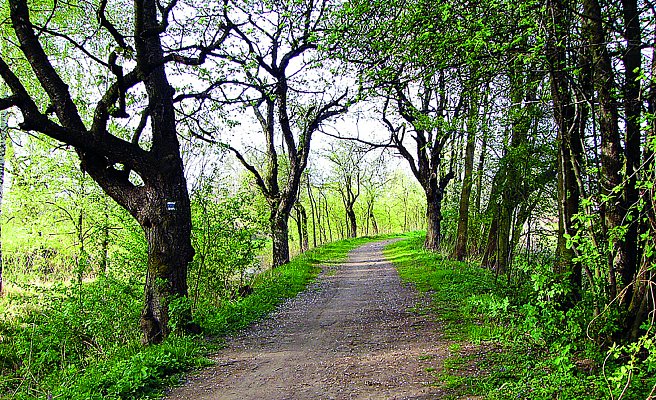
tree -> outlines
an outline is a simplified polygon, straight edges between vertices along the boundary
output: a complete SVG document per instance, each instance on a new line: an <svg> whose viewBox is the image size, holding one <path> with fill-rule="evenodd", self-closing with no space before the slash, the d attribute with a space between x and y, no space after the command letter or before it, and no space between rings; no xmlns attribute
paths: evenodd
<svg viewBox="0 0 656 400"><path fill-rule="evenodd" d="M584 154L582 143L588 111L584 99L578 99L577 92L573 84L575 77L568 73L568 66L577 61L568 58L568 48L571 44L567 35L571 28L571 16L568 12L568 6L562 2L553 1L548 3L550 23L546 24L547 30L546 53L550 76L555 121L558 129L557 135L558 151L557 165L558 173L558 241L556 249L556 272L566 278L570 288L569 299L560 299L568 307L573 307L576 302L581 299L582 279L582 264L574 260L576 256L575 247L567 245L567 236L572 237L577 235L574 217L579 211L581 193L584 188L580 181ZM588 71L580 75L585 79L590 77ZM586 87L586 82L579 87Z"/></svg>
<svg viewBox="0 0 656 400"><path fill-rule="evenodd" d="M228 41L232 44L210 55L216 64L212 77L206 78L210 71L204 71L199 77L209 82L207 88L198 94L186 96L190 100L210 106L214 103L237 104L239 113L249 110L254 115L265 142L263 152L266 159L261 168L249 161L247 153L231 144L226 145L253 176L259 188L267 200L270 210L269 220L273 247L273 268L289 262L289 237L288 220L298 197L302 174L307 166L313 135L326 120L346 112L345 98L347 93L330 95L325 89L331 84L326 80L317 78L317 73L308 71L317 61L317 38L326 28L332 4L329 0L305 2L290 1L264 2L230 1L230 12L225 15L232 28ZM197 127L210 135L215 128L212 113L208 112L204 119L196 118Z"/></svg>
<svg viewBox="0 0 656 400"><path fill-rule="evenodd" d="M347 141L343 141L332 147L326 157L332 164L336 190L340 195L344 208L348 237L353 238L357 237L357 220L354 206L361 193L362 182L365 177L364 159L367 153L366 149L356 143Z"/></svg>
<svg viewBox="0 0 656 400"><path fill-rule="evenodd" d="M81 26L79 31L68 29L73 14L81 9L55 4L50 12L60 18L46 18L47 14L30 9L26 0L10 0L10 25L19 46L13 47L12 64L8 64L4 53L0 59L0 75L11 92L10 96L0 100L0 109L16 108L22 116L21 129L47 135L74 148L81 162L81 168L95 180L105 192L124 208L139 222L148 243L148 257L145 288L145 302L140 321L145 343L160 343L170 332L168 303L173 299L187 296L187 268L195 253L190 241L191 225L190 203L177 134L174 104L174 90L169 83L165 66L167 62L195 62L189 59L165 53L161 35L167 30L170 15L177 2L173 1L164 7L154 0L137 0L130 11L121 9L134 24L130 34L109 20L106 0L82 9L82 13L91 12L97 15L102 29L98 31L83 25L89 22L78 16ZM88 91L92 87L74 83L80 75L68 74L46 51L56 51L55 42L68 47L95 71L106 74L105 91L98 99ZM141 109L141 120L132 130L132 139L125 139L116 124L117 119L129 116L126 104L134 101ZM185 329L197 330L187 309L181 316ZM132 68L126 73L118 63L121 59ZM143 90L145 102L138 103L138 90ZM46 108L39 103L46 97L50 105ZM31 84L38 81L39 88L36 95ZM29 76L20 75L27 73L22 63L29 65ZM97 32L96 36L85 35L85 31ZM212 47L217 47L222 41L218 38ZM93 47L88 43L107 44Z"/></svg>
<svg viewBox="0 0 656 400"><path fill-rule="evenodd" d="M418 90L416 95L419 105L414 105L410 97L411 89L406 85L396 85L394 94L398 112L401 116L411 127L416 148L416 157L411 154L412 148L405 143L406 125L395 125L387 116L384 109L383 120L391 135L392 142L399 153L409 164L413 174L424 190L426 198L426 218L427 222L425 248L429 250L438 250L441 240L442 202L447 185L455 176L452 163L447 167L443 164L445 146L454 133L451 123L453 119L457 118L460 111L461 102L457 101L451 120L447 115L447 107L451 99L447 96L445 71L441 71L435 78L425 80ZM389 103L385 103L386 110Z"/></svg>
<svg viewBox="0 0 656 400"><path fill-rule="evenodd" d="M459 203L458 226L454 255L457 260L462 261L465 259L467 251L469 220L469 207L473 182L473 166L476 143L476 133L478 129L479 113L479 94L474 92L470 96L468 108L469 108L469 113L467 121L467 133L461 194Z"/></svg>
<svg viewBox="0 0 656 400"><path fill-rule="evenodd" d="M426 212L427 232L425 247L431 250L437 250L441 239L442 203L447 186L455 176L452 162L446 163L445 145L455 137L464 99L469 89L462 78L472 74L472 70L483 76L498 63L489 59L490 52L481 50L490 48L493 53L503 46L495 39L505 37L515 28L510 20L496 21L498 14L489 11L506 11L504 3L481 3L435 2L422 0L397 2L362 0L353 0L346 3L340 12L340 22L334 32L334 43L341 57L355 65L361 76L363 96L384 98L383 120L389 131L391 140L388 146L394 147L409 164L414 175L424 189L427 207ZM399 123L392 118L395 113L404 121ZM349 43L340 48L339 43Z"/></svg>

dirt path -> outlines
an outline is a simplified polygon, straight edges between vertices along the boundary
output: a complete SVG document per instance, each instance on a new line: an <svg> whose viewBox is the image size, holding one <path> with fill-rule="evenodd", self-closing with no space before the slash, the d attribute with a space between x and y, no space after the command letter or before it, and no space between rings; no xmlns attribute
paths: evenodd
<svg viewBox="0 0 656 400"><path fill-rule="evenodd" d="M436 380L430 371L439 370L448 349L448 343L441 339L435 323L410 311L420 300L411 287L401 284L395 269L382 255L382 249L389 241L367 244L351 252L347 263L336 267L328 267L308 290L283 305L269 318L256 325L243 334L229 340L228 347L215 356L217 365L192 376L185 386L175 389L169 394L168 399L417 399L441 398L442 390L430 384Z"/></svg>

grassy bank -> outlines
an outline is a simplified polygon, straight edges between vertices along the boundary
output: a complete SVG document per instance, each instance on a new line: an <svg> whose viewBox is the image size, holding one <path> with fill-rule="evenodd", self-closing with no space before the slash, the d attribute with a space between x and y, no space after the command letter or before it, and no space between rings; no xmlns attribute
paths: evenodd
<svg viewBox="0 0 656 400"><path fill-rule="evenodd" d="M143 293L142 281L135 279L118 278L109 276L79 285L71 282L48 285L26 285L11 292L0 300L0 399L62 398L71 399L132 399L156 396L167 386L176 382L184 371L211 363L203 356L220 346L222 336L243 328L266 315L287 298L293 297L315 278L320 269L316 265L338 262L344 259L352 248L372 240L370 237L332 243L312 250L295 258L287 265L260 275L252 283L253 292L248 297L222 301L219 307L200 303L195 311L195 317L202 327L205 336L193 337L173 335L160 345L145 347L141 345L138 323Z"/></svg>
<svg viewBox="0 0 656 400"><path fill-rule="evenodd" d="M627 359L624 352L608 351L586 338L585 327L577 318L581 310L557 311L541 300L542 293L532 278L509 285L503 279L497 282L491 272L474 264L446 260L439 255L422 250L424 236L421 232L407 235L407 240L390 244L386 250L386 256L394 262L402 279L413 284L432 299L430 313L443 323L445 339L454 342L450 347L450 355L444 362L444 368L436 373L436 379L450 394L448 398L457 399L473 395L491 399L648 399L655 383L653 362Z"/></svg>

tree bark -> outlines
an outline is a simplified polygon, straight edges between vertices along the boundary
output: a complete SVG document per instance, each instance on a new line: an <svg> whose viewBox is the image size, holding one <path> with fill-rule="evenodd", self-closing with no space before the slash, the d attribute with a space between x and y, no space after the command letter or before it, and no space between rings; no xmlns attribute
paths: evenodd
<svg viewBox="0 0 656 400"><path fill-rule="evenodd" d="M317 248L317 225L319 221L316 208L317 208L315 200L313 195L311 186L309 176L306 182L307 186L306 187L310 204L311 212L312 227L313 239L313 247Z"/></svg>
<svg viewBox="0 0 656 400"><path fill-rule="evenodd" d="M557 134L558 152L557 156L558 196L558 238L554 271L568 282L571 292L559 301L565 308L571 308L581 299L582 283L582 270L580 262L574 262L575 252L573 246L567 246L566 234L573 237L576 233L572 217L579 212L580 190L577 178L577 170L582 167L583 153L581 135L586 117L586 108L583 104L575 105L571 83L573 77L567 75L568 62L565 39L569 33L570 28L566 17L567 7L559 1L550 1L548 5L550 19L547 43L547 56L551 81L551 88L556 122L558 129Z"/></svg>
<svg viewBox="0 0 656 400"><path fill-rule="evenodd" d="M650 308L653 313L654 293L649 289L656 285L656 277L653 270L653 266L656 262L656 258L653 254L649 255L643 250L648 246L656 249L656 239L653 235L656 231L656 200L654 189L648 190L644 188L638 193L645 206L645 210L640 216L639 235L642 239L640 245L642 251L639 260L639 268L634 281L634 289L632 298L628 308L628 320L630 327L628 338L634 340L644 332L641 328L643 322L649 317ZM656 137L656 61L656 48L653 48L651 59L651 78L645 101L646 105L646 114L650 116L646 129L646 142L644 152L644 163L641 167L641 179L645 182L656 182L656 176L654 172L654 153L656 149L654 145Z"/></svg>
<svg viewBox="0 0 656 400"><path fill-rule="evenodd" d="M426 213L427 229L424 247L428 250L434 251L438 250L441 240L441 222L442 218L441 209L441 200L437 200L434 196L429 196L428 193L426 197L427 201L427 209Z"/></svg>
<svg viewBox="0 0 656 400"><path fill-rule="evenodd" d="M628 308L632 299L631 291L634 287L634 281L639 262L638 241L638 229L639 225L635 206L639 200L639 192L637 187L638 177L641 161L641 133L640 124L642 104L641 95L641 81L638 76L639 70L642 66L642 56L641 52L642 40L640 25L640 14L638 7L637 0L622 0L624 35L627 42L627 48L623 55L624 71L623 98L625 118L625 142L624 175L625 179L622 204L622 213L626 215L624 222L628 225L623 244L626 254L626 267L621 273L622 283L629 292L622 298L624 307ZM631 320L628 325L632 324Z"/></svg>
<svg viewBox="0 0 656 400"><path fill-rule="evenodd" d="M300 252L306 252L309 248L309 242L307 225L308 223L307 214L304 206L298 201L294 206L297 213L297 219L299 236Z"/></svg>
<svg viewBox="0 0 656 400"><path fill-rule="evenodd" d="M145 305L141 315L141 324L145 343L159 343L170 333L169 323L172 317L179 319L180 328L196 332L198 328L191 323L190 310L183 310L181 315L170 315L169 304L171 300L188 296L187 275L188 264L193 260L194 250L190 242L191 228L191 219L190 204L184 177L181 173L175 183L168 179L160 185L145 189L146 197L153 203L138 212L137 218L144 230L148 248L148 259L145 289ZM168 211L166 202L176 199L176 210Z"/></svg>
<svg viewBox="0 0 656 400"><path fill-rule="evenodd" d="M428 189L425 190L427 205L426 215L427 229L426 237L424 246L427 250L434 251L438 250L442 239L441 224L443 217L441 211L445 188L454 176L454 172L450 172L438 181L436 177L431 177L429 182Z"/></svg>
<svg viewBox="0 0 656 400"><path fill-rule="evenodd" d="M462 187L459 204L459 214L455 252L455 257L459 262L465 259L467 251L469 220L469 209L473 180L473 169L475 146L478 112L478 96L472 95L470 102L469 118L467 129L467 142L465 151L464 172Z"/></svg>
<svg viewBox="0 0 656 400"><path fill-rule="evenodd" d="M270 219L273 249L272 260L272 267L275 268L289 262L289 243L288 220L288 216L272 215Z"/></svg>
<svg viewBox="0 0 656 400"><path fill-rule="evenodd" d="M628 265L628 258L626 246L617 231L621 228L624 221L624 213L617 195L613 190L622 184L621 172L622 168L622 150L620 142L618 106L615 94L617 90L612 63L606 43L607 39L600 6L597 0L583 0L584 30L590 49L594 71L594 87L597 93L597 99L599 106L599 128L601 135L601 190L603 196L607 196L610 200L602 202L601 214L605 226L604 233L610 240L609 259L608 257L610 294L613 299L621 292L625 296L631 296L631 286L626 287L627 291L622 291L624 285L631 284L635 273L635 266Z"/></svg>
<svg viewBox="0 0 656 400"><path fill-rule="evenodd" d="M348 238L357 238L357 221L355 212L352 204L346 204L346 221L348 229Z"/></svg>

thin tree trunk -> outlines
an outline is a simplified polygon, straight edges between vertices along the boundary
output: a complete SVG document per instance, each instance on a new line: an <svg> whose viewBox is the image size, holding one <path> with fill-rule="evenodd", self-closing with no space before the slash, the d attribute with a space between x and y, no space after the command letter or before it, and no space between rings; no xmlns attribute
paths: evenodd
<svg viewBox="0 0 656 400"><path fill-rule="evenodd" d="M580 262L574 262L575 253L574 247L567 245L566 235L575 236L575 229L572 217L578 212L580 195L580 188L578 183L576 170L582 166L583 151L580 134L584 128L585 114L583 110L585 106L581 104L578 113L574 103L570 82L572 78L567 76L568 63L564 39L569 33L570 28L565 15L567 8L561 3L554 1L549 3L549 15L551 19L549 37L547 43L547 59L549 63L551 82L551 89L554 106L554 114L558 128L557 135L558 150L557 159L557 168L558 184L557 188L558 202L558 240L556 250L556 261L554 267L555 272L567 278L571 290L568 295L560 300L565 308L572 308L581 297L582 283L582 271Z"/></svg>
<svg viewBox="0 0 656 400"><path fill-rule="evenodd" d="M465 259L467 251L469 218L469 207L473 180L472 179L476 134L478 114L478 96L472 94L470 101L470 112L467 129L467 141L465 153L464 172L463 182L459 204L459 214L455 252L455 257L459 262Z"/></svg>
<svg viewBox="0 0 656 400"><path fill-rule="evenodd" d="M651 307L654 303L654 291L649 289L656 286L656 281L653 270L653 266L656 262L656 258L653 254L648 255L643 251L638 272L634 281L635 288L628 311L630 325L629 339L638 338L643 331L641 328L642 324L648 317ZM644 154L645 165L642 166L642 174L641 179L646 182L652 182L656 181L654 170L654 149L653 144L656 137L656 91L656 61L656 48L652 52L651 77L652 77L646 98L647 114L652 116L646 130L646 142ZM642 199L646 205L644 213L641 219L639 234L646 243L640 243L643 250L648 245L656 249L656 239L653 234L656 230L656 199L653 190L643 190L641 194Z"/></svg>
<svg viewBox="0 0 656 400"><path fill-rule="evenodd" d="M346 221L348 229L348 238L357 238L357 224L356 215L353 208L353 204L346 204Z"/></svg>
<svg viewBox="0 0 656 400"><path fill-rule="evenodd" d="M623 208L622 213L626 215L633 214L630 218L624 217L628 225L623 244L626 254L626 268L621 272L622 284L630 291L622 298L624 307L628 308L632 298L632 289L639 262L638 241L638 220L635 207L639 199L639 192L637 186L641 152L641 132L640 125L642 102L640 98L641 88L638 70L642 67L640 17L637 0L622 0L624 35L627 42L627 47L623 57L625 79L623 90L624 94L625 130L625 156L624 175L626 180L624 190ZM629 321L627 325L632 325L633 321Z"/></svg>
<svg viewBox="0 0 656 400"><path fill-rule="evenodd" d="M109 266L109 245L110 239L109 234L110 232L109 207L106 195L103 199L103 216L102 239L101 250L102 254L101 265L101 270L103 275L107 274Z"/></svg>
<svg viewBox="0 0 656 400"><path fill-rule="evenodd" d="M308 175L307 184L307 191L311 209L312 230L313 236L313 247L317 247L317 229L318 217L315 217L316 213L316 206L315 201L310 183L309 177Z"/></svg>
<svg viewBox="0 0 656 400"><path fill-rule="evenodd" d="M607 39L602 16L601 8L597 0L583 0L583 9L585 17L584 26L590 48L594 70L594 87L597 92L597 98L599 106L599 128L601 135L601 176L602 196L608 196L611 200L602 203L601 213L605 224L605 235L610 236L612 232L620 228L624 221L624 213L613 190L622 184L622 150L620 142L618 107L615 94L617 87L614 77L614 72L610 56L606 47ZM608 257L610 294L613 299L622 292L624 296L631 296L631 285L635 272L635 266L627 265L628 257L625 244L619 237L613 237L610 242L611 246ZM623 287L628 284L625 291L621 291Z"/></svg>
<svg viewBox="0 0 656 400"><path fill-rule="evenodd" d="M309 242L307 225L308 221L306 211L304 207L301 203L297 202L294 207L295 207L297 214L297 219L299 238L299 242L300 252L303 253L309 249Z"/></svg>
<svg viewBox="0 0 656 400"><path fill-rule="evenodd" d="M373 233L376 236L380 235L379 234L379 230L377 222L375 216L375 214L371 210L370 217L372 223Z"/></svg>
<svg viewBox="0 0 656 400"><path fill-rule="evenodd" d="M330 215L328 206L328 202L326 197L324 193L322 196L324 201L325 219L327 226L328 230L329 240L331 242L333 242L333 233L330 221Z"/></svg>
<svg viewBox="0 0 656 400"><path fill-rule="evenodd" d="M478 214L482 213L481 207L482 195L482 184L485 165L486 154L487 148L487 136L486 129L483 129L483 134L481 147L481 151L479 157L477 168L476 177L476 186L475 205L475 209Z"/></svg>

